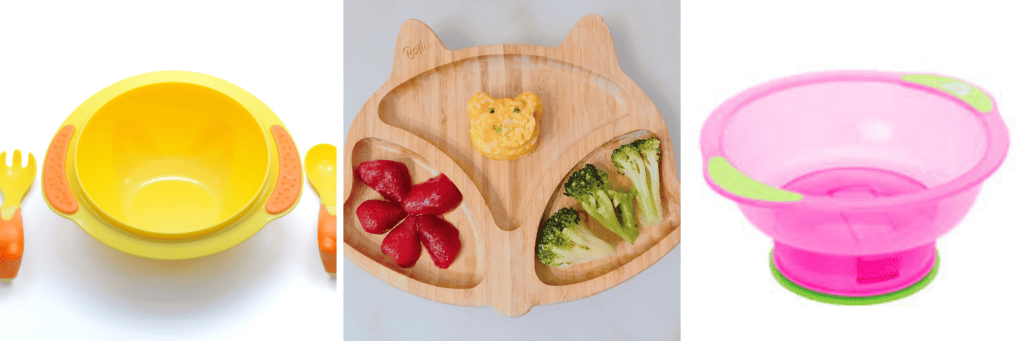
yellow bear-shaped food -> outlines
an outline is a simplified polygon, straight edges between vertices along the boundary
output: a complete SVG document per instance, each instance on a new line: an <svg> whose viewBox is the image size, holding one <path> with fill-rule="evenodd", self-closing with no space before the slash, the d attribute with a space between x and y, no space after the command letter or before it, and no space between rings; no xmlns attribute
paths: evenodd
<svg viewBox="0 0 1024 341"><path fill-rule="evenodd" d="M469 101L467 111L470 122L470 137L474 148L487 157L497 160L513 160L533 151L536 147L540 129L539 122L542 115L542 107L540 99L537 95L529 92L523 92L513 99L509 98L503 98L495 99L483 92L474 95Z"/></svg>

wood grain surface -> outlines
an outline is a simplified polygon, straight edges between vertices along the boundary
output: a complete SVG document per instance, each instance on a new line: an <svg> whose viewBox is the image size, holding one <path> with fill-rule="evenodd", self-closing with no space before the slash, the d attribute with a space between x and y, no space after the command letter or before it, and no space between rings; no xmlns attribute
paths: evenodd
<svg viewBox="0 0 1024 341"><path fill-rule="evenodd" d="M504 316L521 316L537 305L564 302L590 296L621 283L651 266L680 242L679 185L670 135L658 110L640 88L619 68L610 32L602 17L590 14L577 23L559 46L497 45L475 47L449 51L428 26L412 18L400 28L391 76L360 110L347 135L344 158L344 255L362 268L399 289L442 303L469 306L491 305ZM639 239L631 246L599 225L594 218L586 220L592 231L617 246L618 254L598 261L551 269L537 260L534 249L538 226L547 215L564 206L579 206L574 199L564 196L562 184L569 173L589 162L608 172L619 188L626 188L630 182L615 172L609 154L620 145L652 134L661 140L662 201L666 219L657 226L641 227ZM455 262L447 269L436 268L425 254L412 268L402 268L379 250L383 236L363 232L354 211L364 201L382 197L353 176L360 162L387 158L407 164L415 184L444 172L464 194L463 204L444 217L459 229L463 248ZM533 152L513 161L495 161L478 153L470 144L467 102L476 92L485 92L495 97L514 97L525 90L540 96L544 109L538 146Z"/></svg>

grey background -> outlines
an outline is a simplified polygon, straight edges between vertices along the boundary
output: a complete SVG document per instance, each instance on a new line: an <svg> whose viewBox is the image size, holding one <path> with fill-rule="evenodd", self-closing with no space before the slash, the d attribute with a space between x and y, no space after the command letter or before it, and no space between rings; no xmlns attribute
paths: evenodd
<svg viewBox="0 0 1024 341"><path fill-rule="evenodd" d="M344 62L345 128L346 132L362 105L388 78L399 27L407 18L419 19L432 28L448 49L455 50L473 46L512 43L557 46L574 24L586 14L595 13L603 17L611 31L621 69L639 85L659 109L669 127L679 127L680 79L680 2L676 0L643 2L611 1L393 1L347 0L344 9ZM680 252L678 246L653 266L626 282L589 298L560 304L534 307L527 315L513 319L503 317L490 307L468 308L433 302L399 290L377 279L346 259L343 263L345 339L356 340L675 340L680 339ZM678 129L669 128L677 156L681 140Z"/></svg>

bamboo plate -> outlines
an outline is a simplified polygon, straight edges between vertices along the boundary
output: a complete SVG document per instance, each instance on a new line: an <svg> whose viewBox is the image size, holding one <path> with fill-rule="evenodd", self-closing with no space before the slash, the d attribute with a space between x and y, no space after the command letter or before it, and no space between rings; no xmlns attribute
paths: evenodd
<svg viewBox="0 0 1024 341"><path fill-rule="evenodd" d="M521 316L537 305L559 303L587 297L624 282L655 263L679 243L679 185L670 135L658 110L638 86L619 69L610 33L601 16L587 15L576 24L558 47L501 44L448 51L430 28L416 19L407 20L399 31L391 77L363 106L347 134L344 163L344 255L365 270L400 289L434 301L463 306L491 305L505 316ZM549 268L537 259L533 251L540 222L560 207L579 204L564 195L562 184L567 175L589 162L606 171L622 189L630 183L615 172L609 154L622 143L653 135L662 140L662 201L666 219L658 226L640 229L640 236L632 246L599 225L595 219L587 219L592 231L617 246L617 256L562 268ZM464 194L462 205L444 217L459 228L463 247L457 259L448 269L438 269L425 252L413 267L403 269L379 249L384 236L363 232L353 212L364 200L381 198L376 192L354 178L354 170L362 161L392 159L408 165L414 184L444 172ZM494 161L483 156L471 146L466 108L471 95L483 91L495 97L513 97L526 90L540 96L544 107L537 150L514 161Z"/></svg>

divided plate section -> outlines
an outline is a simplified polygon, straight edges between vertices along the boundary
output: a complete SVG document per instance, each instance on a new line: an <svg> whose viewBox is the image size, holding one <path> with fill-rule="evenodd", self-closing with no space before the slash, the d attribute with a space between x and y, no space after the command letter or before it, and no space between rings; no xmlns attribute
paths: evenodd
<svg viewBox="0 0 1024 341"><path fill-rule="evenodd" d="M432 143L466 171L483 195L497 226L506 231L516 230L522 223L530 200L527 194L565 151L596 129L630 113L631 104L629 94L620 85L606 77L572 64L537 56L511 54L474 57L441 66L408 80L385 95L379 107L380 118L387 124L410 132ZM516 160L500 161L487 158L474 149L469 136L468 101L477 92L485 92L495 98L512 98L523 92L532 92L540 97L543 106L537 150Z"/></svg>
<svg viewBox="0 0 1024 341"><path fill-rule="evenodd" d="M360 181L354 180L351 194L344 203L344 242L359 252L383 266L414 280L439 287L458 289L473 288L481 282L484 276L478 230L483 222L484 216L472 211L465 201L455 210L443 216L458 229L463 248L454 263L447 269L441 269L434 265L432 260L424 247L416 264L408 268L402 268L391 258L380 250L381 244L387 233L379 235L368 233L361 226L355 214L357 208L363 201L376 199L385 200L377 192ZM413 151L386 140L375 138L364 138L356 143L350 156L352 169L344 170L355 178L355 170L361 162L383 159L396 161L405 164L409 170L414 185L422 182L441 173L432 163ZM461 175L445 173L457 183L456 177ZM459 188L467 198L468 189Z"/></svg>
<svg viewBox="0 0 1024 341"><path fill-rule="evenodd" d="M650 227L640 225L640 235L632 245L607 229L585 211L576 199L565 195L564 184L569 175L589 163L608 174L614 189L626 191L632 186L630 181L626 176L619 174L611 160L611 153L620 146L642 138L656 136L648 130L638 130L615 138L598 147L584 158L565 174L549 200L542 217L541 223L561 207L574 207L580 214L581 219L592 232L600 238L614 245L617 251L616 255L594 261L562 267L549 267L543 263L533 254L536 273L541 282L554 286L568 285L582 282L597 278L627 264L643 254L661 241L680 225L680 201L675 191L669 188L670 181L666 181L666 177L676 176L666 170L665 164L673 161L665 157L665 145L671 142L658 135L662 141L661 174L661 201L664 218L660 224ZM635 216L639 217L639 202L633 201L636 209ZM535 232L530 245L536 246L536 232ZM532 228L539 232L539 225Z"/></svg>

